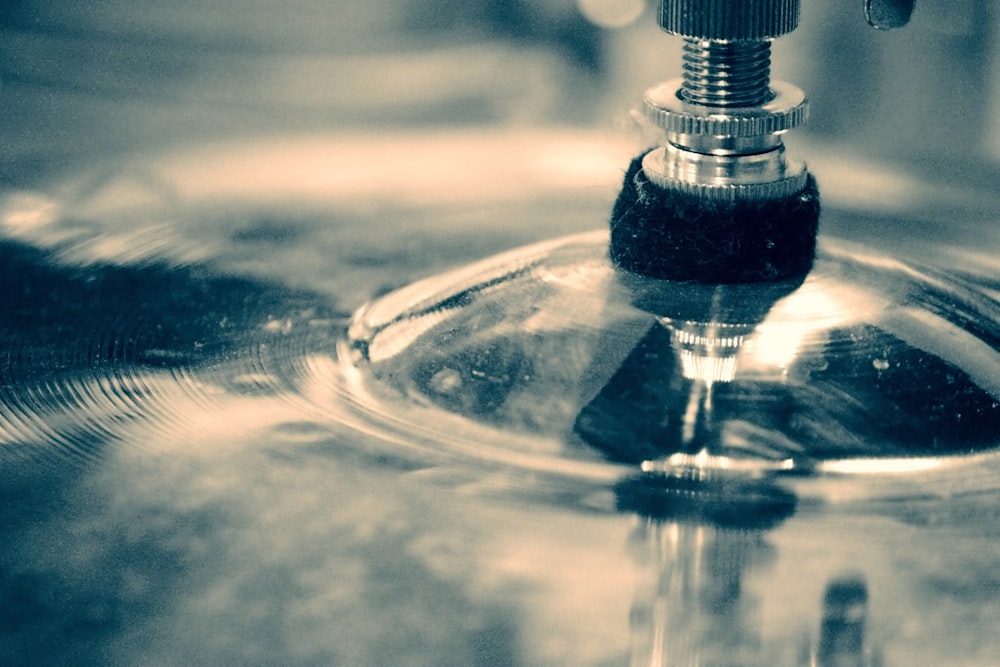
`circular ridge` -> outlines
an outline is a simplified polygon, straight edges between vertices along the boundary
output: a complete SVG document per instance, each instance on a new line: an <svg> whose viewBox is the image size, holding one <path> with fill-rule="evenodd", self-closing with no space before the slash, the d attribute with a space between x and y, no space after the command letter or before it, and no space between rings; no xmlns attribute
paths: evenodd
<svg viewBox="0 0 1000 667"><path fill-rule="evenodd" d="M715 156L696 154L669 145L649 152L642 158L642 168L648 180L662 188L709 200L725 202L774 200L794 196L805 188L808 176L804 163L786 160L781 149L761 154L742 156ZM690 158L693 154L704 164L698 168L687 169L677 161ZM754 165L754 161L762 163L771 162L760 168Z"/></svg>
<svg viewBox="0 0 1000 667"><path fill-rule="evenodd" d="M691 104L716 107L748 107L764 104L773 97L770 87L770 41L720 42L689 39L685 40L683 60L683 86L678 94L685 101Z"/></svg>
<svg viewBox="0 0 1000 667"><path fill-rule="evenodd" d="M723 41L754 40L774 38L792 32L798 25L800 0L748 0L735 2L731 0L662 0L659 21L661 28L670 34Z"/></svg>
<svg viewBox="0 0 1000 667"><path fill-rule="evenodd" d="M808 115L808 100L800 88L781 81L773 81L770 87L775 96L763 105L746 107L716 107L692 104L680 98L677 93L684 85L683 79L674 79L646 91L644 98L645 115L650 122L670 133L705 136L746 138L770 135L790 130L804 123Z"/></svg>
<svg viewBox="0 0 1000 667"><path fill-rule="evenodd" d="M940 475L973 479L983 461L998 466L995 424L1000 415L987 370L947 345L951 336L973 339L979 335L960 318L935 320L934 341L908 342L912 327L928 324L908 311L915 292L943 290L979 317L989 317L996 307L929 273L828 247L804 282L791 281L774 291L769 285L700 285L642 278L616 269L608 260L606 232L567 237L559 244L531 247L425 282L404 301L390 296L358 311L337 353L355 416L391 438L401 435L409 447L428 448L427 456L517 469L526 474L572 478L577 485L600 484L623 473L622 463L661 474L786 475L804 494L837 497L843 487L859 498L930 493L953 486ZM716 356L734 362L730 370L691 377L683 363L693 338L671 334L664 322L702 321L705 309L715 313L720 340L739 349ZM956 424L920 408L924 399L944 402L943 412L964 417ZM373 343L382 336L402 337L387 355L369 356ZM685 427L694 398L715 416ZM748 336L729 336L733 322L753 328ZM954 382L962 386L950 394L932 388ZM388 317L384 304L394 304L398 317ZM533 258L527 271L517 256ZM415 311L401 301L424 304Z"/></svg>

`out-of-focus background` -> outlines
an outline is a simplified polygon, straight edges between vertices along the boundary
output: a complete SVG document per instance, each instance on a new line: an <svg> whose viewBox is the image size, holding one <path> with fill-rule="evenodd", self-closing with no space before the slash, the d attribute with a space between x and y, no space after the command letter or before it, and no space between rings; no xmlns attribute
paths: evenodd
<svg viewBox="0 0 1000 667"><path fill-rule="evenodd" d="M259 207L265 200L282 210L311 201L325 215L352 207L366 218L384 219L399 214L398 201L414 205L459 248L456 262L482 251L454 234L492 229L507 236L496 248L604 225L628 160L663 137L638 113L644 89L679 75L682 40L662 33L656 22L657 0L186 0L170 3L141 0L68 3L55 0L11 0L0 11L1 192L43 192L58 205L9 196L3 206L8 228L22 234L42 227L10 222L39 216L105 219L151 204L190 215L196 202ZM897 31L875 31L864 22L863 1L802 0L800 28L774 42L773 75L802 87L813 101L810 121L785 138L792 154L806 160L820 182L825 204L823 231L896 254L991 276L1000 247L996 220L1000 197L1000 0L918 0L911 24ZM351 243L392 244L395 231L382 238L362 224L354 228ZM49 244L33 231L29 242Z"/></svg>
<svg viewBox="0 0 1000 667"><path fill-rule="evenodd" d="M662 34L656 26L654 0L180 0L168 3L140 0L70 3L57 0L7 0L0 9L0 137L4 151L0 179L15 186L119 152L134 155L201 140L323 130L529 126L589 127L605 134L626 128L643 88L677 74L679 41ZM861 1L804 0L800 29L775 43L775 75L806 88L813 101L813 116L803 135L825 142L862 147L872 155L936 170L953 161L1000 161L1000 4L994 0L919 0L911 26L898 32L878 33L864 24Z"/></svg>

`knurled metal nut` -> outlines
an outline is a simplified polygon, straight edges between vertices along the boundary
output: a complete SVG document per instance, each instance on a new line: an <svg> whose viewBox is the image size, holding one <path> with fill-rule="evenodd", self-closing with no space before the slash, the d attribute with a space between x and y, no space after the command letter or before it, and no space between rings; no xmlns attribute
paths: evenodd
<svg viewBox="0 0 1000 667"><path fill-rule="evenodd" d="M647 174L648 179L661 188L684 194L700 200L723 202L767 201L786 198L803 191L809 174L792 176L770 183L736 184L723 185L691 183L677 180L665 179L656 174Z"/></svg>
<svg viewBox="0 0 1000 667"><path fill-rule="evenodd" d="M802 191L808 181L808 172L804 163L784 158L783 148L756 155L721 157L696 154L668 145L648 152L642 159L642 171L650 181L661 188L687 194L703 200L724 201L761 201L789 197Z"/></svg>
<svg viewBox="0 0 1000 667"><path fill-rule="evenodd" d="M764 105L748 107L720 108L690 104L680 99L677 93L683 83L683 79L675 79L648 90L643 98L646 117L654 124L668 132L680 134L723 137L760 137L790 130L802 124L808 116L808 101L802 90L788 83L777 81L772 82L771 87L774 97Z"/></svg>
<svg viewBox="0 0 1000 667"><path fill-rule="evenodd" d="M769 39L789 33L798 26L800 0L661 0L660 25L668 33L699 39L729 41Z"/></svg>

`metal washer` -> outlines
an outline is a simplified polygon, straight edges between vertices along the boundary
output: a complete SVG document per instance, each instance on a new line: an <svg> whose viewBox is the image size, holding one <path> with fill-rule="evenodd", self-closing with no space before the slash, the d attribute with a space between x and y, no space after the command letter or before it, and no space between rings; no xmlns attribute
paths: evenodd
<svg viewBox="0 0 1000 667"><path fill-rule="evenodd" d="M646 91L644 98L644 107L647 118L654 124L668 132L684 135L747 138L768 136L792 129L802 124L808 118L808 99L802 90L791 84L779 81L772 82L771 87L774 97L761 106L725 108L695 105L686 102L678 96L677 91L682 87L683 79L674 79Z"/></svg>

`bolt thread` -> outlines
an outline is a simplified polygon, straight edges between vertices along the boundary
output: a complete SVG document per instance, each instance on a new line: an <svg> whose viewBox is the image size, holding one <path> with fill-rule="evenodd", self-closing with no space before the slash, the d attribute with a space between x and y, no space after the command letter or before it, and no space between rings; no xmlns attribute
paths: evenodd
<svg viewBox="0 0 1000 667"><path fill-rule="evenodd" d="M686 102L697 105L728 108L764 105L774 97L770 87L770 42L766 40L722 42L689 38L685 40L683 60L683 84L679 92L680 97Z"/></svg>

